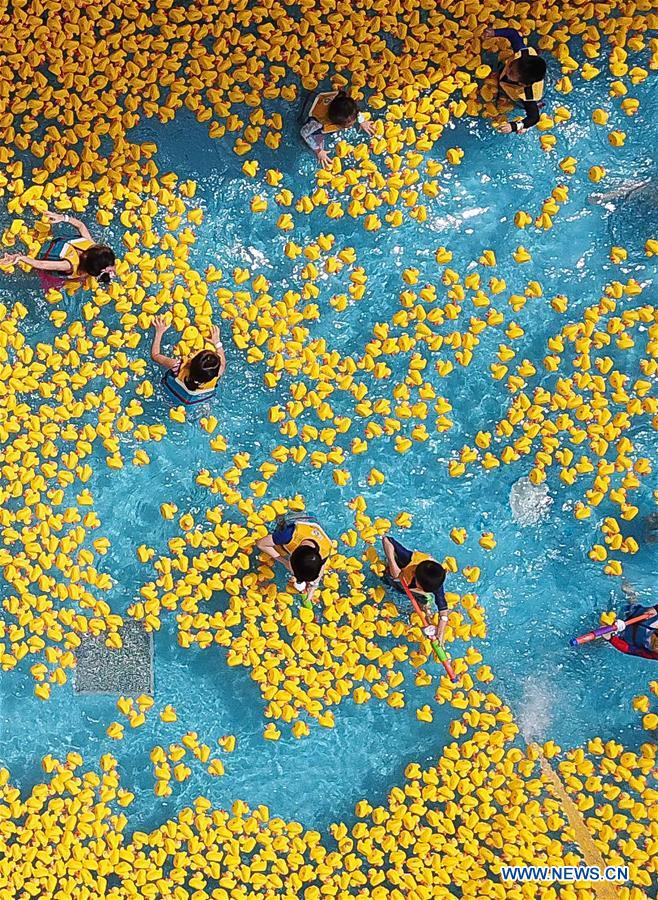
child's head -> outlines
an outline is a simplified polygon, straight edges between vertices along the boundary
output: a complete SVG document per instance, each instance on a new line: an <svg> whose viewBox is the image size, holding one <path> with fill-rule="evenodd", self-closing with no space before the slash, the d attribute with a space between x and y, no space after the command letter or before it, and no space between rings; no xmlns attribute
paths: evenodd
<svg viewBox="0 0 658 900"><path fill-rule="evenodd" d="M514 60L511 64L509 72L509 77L516 83L529 86L544 79L546 72L546 63L540 56L524 55Z"/></svg>
<svg viewBox="0 0 658 900"><path fill-rule="evenodd" d="M215 352L208 350L203 350L195 355L190 362L189 367L184 379L185 385L191 390L195 390L211 381L217 377L220 371L221 361L219 355Z"/></svg>
<svg viewBox="0 0 658 900"><path fill-rule="evenodd" d="M107 285L110 281L113 268L116 260L114 252L111 248L105 245L95 244L80 253L80 261L79 268L84 273L97 278L102 283Z"/></svg>
<svg viewBox="0 0 658 900"><path fill-rule="evenodd" d="M299 584L308 584L314 582L318 577L325 561L321 556L317 546L306 545L302 544L295 549L290 557L290 562L295 581Z"/></svg>
<svg viewBox="0 0 658 900"><path fill-rule="evenodd" d="M418 586L424 591L431 593L437 592L442 586L445 580L445 570L439 563L433 560L425 560L418 564L415 571L415 580Z"/></svg>
<svg viewBox="0 0 658 900"><path fill-rule="evenodd" d="M352 125L356 122L358 112L356 102L343 91L339 91L329 104L328 111L328 118L331 123L341 127L348 127Z"/></svg>

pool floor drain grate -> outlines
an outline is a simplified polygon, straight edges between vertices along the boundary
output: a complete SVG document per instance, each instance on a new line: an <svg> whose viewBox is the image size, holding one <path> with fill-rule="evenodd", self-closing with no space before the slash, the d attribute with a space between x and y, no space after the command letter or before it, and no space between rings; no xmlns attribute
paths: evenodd
<svg viewBox="0 0 658 900"><path fill-rule="evenodd" d="M153 694L153 634L146 632L140 623L132 620L126 620L120 631L123 644L121 649L111 649L105 646L106 635L93 636L89 635L84 636L76 654L75 685L75 693L92 694L111 694L124 695Z"/></svg>

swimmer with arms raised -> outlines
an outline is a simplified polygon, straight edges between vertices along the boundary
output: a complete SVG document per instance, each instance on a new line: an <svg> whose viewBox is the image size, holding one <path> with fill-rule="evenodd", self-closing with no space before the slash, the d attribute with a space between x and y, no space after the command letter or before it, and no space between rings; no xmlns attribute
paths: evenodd
<svg viewBox="0 0 658 900"><path fill-rule="evenodd" d="M188 359L184 360L168 357L161 352L161 339L169 327L164 317L158 315L153 321L154 333L151 350L151 359L165 369L163 384L173 401L189 406L204 402L215 396L218 383L226 368L226 357L218 326L212 326L210 340L213 348L201 350Z"/></svg>

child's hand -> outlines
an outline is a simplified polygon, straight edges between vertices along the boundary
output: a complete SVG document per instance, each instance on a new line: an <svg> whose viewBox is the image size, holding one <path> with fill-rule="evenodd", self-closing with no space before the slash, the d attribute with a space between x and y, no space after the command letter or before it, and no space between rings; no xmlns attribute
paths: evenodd
<svg viewBox="0 0 658 900"><path fill-rule="evenodd" d="M315 591L318 583L314 583L305 593L306 599L309 602L313 605L317 604L318 600L315 596Z"/></svg>
<svg viewBox="0 0 658 900"><path fill-rule="evenodd" d="M369 119L365 119L360 124L361 129L370 137L374 136L375 132L375 122Z"/></svg>
<svg viewBox="0 0 658 900"><path fill-rule="evenodd" d="M330 167L331 163L331 159L327 151L323 149L317 151L316 156L319 164L322 169L326 169Z"/></svg>
<svg viewBox="0 0 658 900"><path fill-rule="evenodd" d="M156 316L153 320L152 324L157 335L161 335L165 333L169 326L164 317L165 316Z"/></svg>
<svg viewBox="0 0 658 900"><path fill-rule="evenodd" d="M45 211L44 214L45 218L49 220L51 223L55 224L63 222L65 219L65 215L57 212Z"/></svg>
<svg viewBox="0 0 658 900"><path fill-rule="evenodd" d="M19 261L21 257L21 254L11 254L11 253L3 256L0 260L0 266L4 267L5 266L13 265Z"/></svg>
<svg viewBox="0 0 658 900"><path fill-rule="evenodd" d="M512 133L512 126L508 123L503 123L502 125L498 127L498 131L505 134Z"/></svg>
<svg viewBox="0 0 658 900"><path fill-rule="evenodd" d="M221 335L219 327L213 324L211 331L211 339L212 343L216 345L221 342Z"/></svg>
<svg viewBox="0 0 658 900"><path fill-rule="evenodd" d="M490 38L495 37L495 31L493 28L489 27L484 31L483 36L485 38Z"/></svg>

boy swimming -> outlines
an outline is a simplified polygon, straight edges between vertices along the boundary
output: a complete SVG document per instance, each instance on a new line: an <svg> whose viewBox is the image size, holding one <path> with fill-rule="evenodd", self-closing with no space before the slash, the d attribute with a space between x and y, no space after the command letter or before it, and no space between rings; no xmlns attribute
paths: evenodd
<svg viewBox="0 0 658 900"><path fill-rule="evenodd" d="M382 544L387 563L387 570L383 579L399 593L405 593L402 584L402 579L421 607L427 611L432 598L440 619L438 626L431 626L426 632L430 638L436 639L442 647L445 640L445 632L448 622L448 608L443 586L445 579L445 569L428 554L409 550L389 535L382 538Z"/></svg>
<svg viewBox="0 0 658 900"><path fill-rule="evenodd" d="M512 28L487 28L483 37L498 37L507 39L510 43L515 55L505 63L499 75L498 86L511 100L523 107L525 114L524 120L504 123L498 130L503 133L521 133L536 125L540 117L540 102L543 96L546 64L533 47L529 46L517 30Z"/></svg>
<svg viewBox="0 0 658 900"><path fill-rule="evenodd" d="M299 515L281 519L272 533L258 541L256 545L258 549L283 564L293 576L297 590L305 594L307 602L311 602L325 570L328 558L333 550L333 543L321 526L310 517Z"/></svg>
<svg viewBox="0 0 658 900"><path fill-rule="evenodd" d="M300 130L301 137L314 153L321 167L326 169L331 165L331 159L324 145L324 136L359 124L360 128L371 137L374 133L374 123L359 112L356 102L343 91L317 93L310 97L303 112L303 123Z"/></svg>

